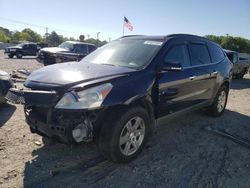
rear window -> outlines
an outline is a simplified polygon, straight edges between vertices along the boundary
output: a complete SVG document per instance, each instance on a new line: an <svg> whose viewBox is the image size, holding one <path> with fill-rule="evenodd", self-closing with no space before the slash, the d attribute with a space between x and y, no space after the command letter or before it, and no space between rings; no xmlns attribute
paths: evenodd
<svg viewBox="0 0 250 188"><path fill-rule="evenodd" d="M217 63L223 60L224 58L224 54L221 48L215 45L211 44L209 44L208 47L211 55L212 63Z"/></svg>
<svg viewBox="0 0 250 188"><path fill-rule="evenodd" d="M189 45L190 47L191 62L192 66L207 64L211 63L211 62L208 50L205 44L195 44L193 43Z"/></svg>

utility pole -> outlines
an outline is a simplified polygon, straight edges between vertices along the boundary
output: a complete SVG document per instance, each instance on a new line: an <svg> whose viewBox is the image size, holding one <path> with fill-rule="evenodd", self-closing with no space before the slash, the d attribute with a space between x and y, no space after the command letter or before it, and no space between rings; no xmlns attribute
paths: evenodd
<svg viewBox="0 0 250 188"><path fill-rule="evenodd" d="M98 32L97 35L97 40L99 40L99 36L100 32Z"/></svg>
<svg viewBox="0 0 250 188"><path fill-rule="evenodd" d="M49 35L48 31L48 27L46 27L45 30L46 30L45 33L45 40L47 43L47 39Z"/></svg>
<svg viewBox="0 0 250 188"><path fill-rule="evenodd" d="M97 35L97 45L99 48L99 36L100 32L98 32Z"/></svg>

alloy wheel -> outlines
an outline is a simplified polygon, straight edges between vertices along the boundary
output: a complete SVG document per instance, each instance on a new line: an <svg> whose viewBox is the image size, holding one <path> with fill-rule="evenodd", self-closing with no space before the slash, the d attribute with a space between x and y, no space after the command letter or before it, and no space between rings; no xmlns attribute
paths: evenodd
<svg viewBox="0 0 250 188"><path fill-rule="evenodd" d="M145 135L145 124L144 120L140 117L139 118L138 116L131 119L126 123L121 132L120 136L120 140L119 144L120 146L120 150L125 156L129 156L135 153L140 147L144 139Z"/></svg>

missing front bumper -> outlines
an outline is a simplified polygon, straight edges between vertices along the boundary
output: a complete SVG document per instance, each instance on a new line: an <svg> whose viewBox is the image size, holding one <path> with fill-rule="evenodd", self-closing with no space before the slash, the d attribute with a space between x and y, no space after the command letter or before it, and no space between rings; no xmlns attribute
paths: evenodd
<svg viewBox="0 0 250 188"><path fill-rule="evenodd" d="M25 108L25 114L27 123L30 127L32 133L36 133L42 136L45 136L53 139L63 143L70 143L89 142L93 140L93 122L89 118L88 114L84 113L84 114L79 113L77 114L70 112L65 112L59 113L55 110L49 109L43 119L41 114L39 114L37 110L34 110Z"/></svg>

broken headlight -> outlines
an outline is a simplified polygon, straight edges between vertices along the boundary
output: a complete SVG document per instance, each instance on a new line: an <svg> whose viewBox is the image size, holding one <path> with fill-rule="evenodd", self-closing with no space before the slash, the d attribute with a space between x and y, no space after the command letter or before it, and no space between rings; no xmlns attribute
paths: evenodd
<svg viewBox="0 0 250 188"><path fill-rule="evenodd" d="M89 109L96 108L100 107L104 100L111 90L113 86L109 83L105 83L107 84L104 84L94 87L81 91L77 92L74 91L66 93L60 100L56 105L55 108L62 109Z"/></svg>

